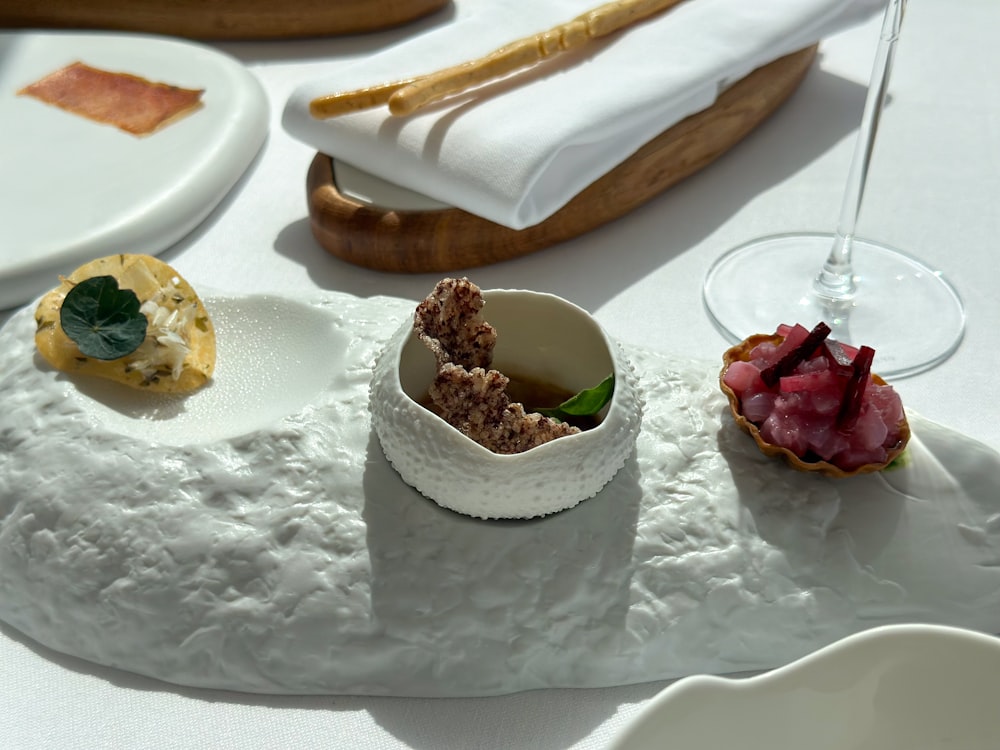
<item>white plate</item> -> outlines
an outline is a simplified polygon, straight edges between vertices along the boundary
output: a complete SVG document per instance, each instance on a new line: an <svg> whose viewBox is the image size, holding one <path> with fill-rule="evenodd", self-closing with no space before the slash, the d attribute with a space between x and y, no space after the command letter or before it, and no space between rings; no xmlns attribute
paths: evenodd
<svg viewBox="0 0 1000 750"><path fill-rule="evenodd" d="M35 351L33 308L24 306L0 331L0 619L41 644L81 658L185 685L270 693L353 693L433 697L491 695L548 687L591 687L777 668L859 630L899 622L936 622L989 632L1000 631L1000 453L911 413L910 463L895 471L838 481L802 474L764 456L733 422L718 383L719 364L681 360L632 346L625 348L646 400L634 454L600 493L571 509L533 522L484 522L445 510L407 486L384 457L369 412L372 365L394 331L413 315L414 301L327 292L307 300L268 296L204 295L217 332L218 363L211 385L187 397L160 398L53 371Z"/></svg>
<svg viewBox="0 0 1000 750"><path fill-rule="evenodd" d="M161 37L103 33L0 33L0 120L3 124L0 160L0 310L22 304L56 283L56 277L93 258L118 252L159 253L196 227L229 191L259 150L268 129L268 106L262 87L249 71L232 58L200 45ZM77 60L105 70L124 72L186 88L204 89L203 108L146 137L137 137L16 93L19 89Z"/></svg>
<svg viewBox="0 0 1000 750"><path fill-rule="evenodd" d="M916 749L982 750L995 747L1000 739L1000 714L994 705L1000 686L1000 639L971 631L931 625L900 625L877 628L844 639L785 667L757 677L740 680L698 675L677 681L653 700L613 743L610 750L700 750L704 748L754 750L906 750Z"/></svg>

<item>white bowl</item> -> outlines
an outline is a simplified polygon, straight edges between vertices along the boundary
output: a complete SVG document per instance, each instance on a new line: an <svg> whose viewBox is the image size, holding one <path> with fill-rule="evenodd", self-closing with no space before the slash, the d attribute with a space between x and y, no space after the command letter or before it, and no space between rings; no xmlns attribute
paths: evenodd
<svg viewBox="0 0 1000 750"><path fill-rule="evenodd" d="M417 402L425 396L436 371L433 355L414 334L411 317L394 334L376 363L370 394L370 406L374 427L386 456L404 481L438 504L461 513L482 518L530 518L564 510L596 494L617 473L633 450L641 419L641 401L634 371L622 352L586 311L554 295L518 290L485 290L483 316L498 330L493 368L561 386L573 393L595 386L613 371L615 378L615 395L603 411L599 426L551 441L521 454L498 455L478 444Z"/></svg>
<svg viewBox="0 0 1000 750"><path fill-rule="evenodd" d="M986 750L1000 746L1000 712L995 708L1000 688L1000 639L973 631L934 625L888 625L853 635L784 667L746 680L699 676L681 679L660 693L627 727L609 750L697 750L711 749L769 750Z"/></svg>

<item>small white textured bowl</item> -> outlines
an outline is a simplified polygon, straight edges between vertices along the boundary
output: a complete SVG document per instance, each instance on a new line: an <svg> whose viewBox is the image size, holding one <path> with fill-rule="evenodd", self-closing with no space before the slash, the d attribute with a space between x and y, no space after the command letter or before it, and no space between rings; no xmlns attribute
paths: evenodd
<svg viewBox="0 0 1000 750"><path fill-rule="evenodd" d="M710 748L753 750L983 750L1000 746L1000 713L996 709L996 697L1000 690L1000 638L973 631L944 626L912 624L882 626L855 634L781 668L745 680L699 675L678 680L658 695L629 724L610 746L610 750L700 750Z"/></svg>
<svg viewBox="0 0 1000 750"><path fill-rule="evenodd" d="M480 445L419 404L436 373L434 356L414 334L412 318L408 318L391 338L376 363L370 393L370 406L374 428L387 458L404 481L440 505L466 515L484 518L531 518L567 509L596 494L615 476L633 451L641 420L641 400L635 373L621 350L586 311L554 295L518 290L485 290L483 316L498 332L492 368L560 386L573 393L595 386L613 371L616 389L596 428L556 439L521 454L498 455Z"/></svg>

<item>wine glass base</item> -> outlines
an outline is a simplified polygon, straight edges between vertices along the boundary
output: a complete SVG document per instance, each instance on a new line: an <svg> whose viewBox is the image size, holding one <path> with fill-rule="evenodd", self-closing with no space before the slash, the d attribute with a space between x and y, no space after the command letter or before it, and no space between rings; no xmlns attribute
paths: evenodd
<svg viewBox="0 0 1000 750"><path fill-rule="evenodd" d="M810 329L821 320L831 326L833 338L856 346L864 344L876 350L875 370L884 376L912 375L935 366L956 350L964 334L965 318L963 303L950 283L937 272L903 252L869 240L854 238L852 261L857 290L850 300L829 302L813 293L813 283L834 244L833 234L784 234L757 239L732 250L713 264L704 282L703 299L713 322L728 339L735 343L755 333L773 332L780 323L800 324Z"/></svg>

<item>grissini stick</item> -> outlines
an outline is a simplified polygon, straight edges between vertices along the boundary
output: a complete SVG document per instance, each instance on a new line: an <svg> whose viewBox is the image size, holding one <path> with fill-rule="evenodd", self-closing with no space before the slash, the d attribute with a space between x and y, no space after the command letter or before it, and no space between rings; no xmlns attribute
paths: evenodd
<svg viewBox="0 0 1000 750"><path fill-rule="evenodd" d="M563 52L581 47L590 41L605 36L676 5L682 0L613 0L549 30L508 44L483 57L434 73L401 87L390 95L388 102L390 112L395 115L406 115L425 105L509 74Z"/></svg>
<svg viewBox="0 0 1000 750"><path fill-rule="evenodd" d="M413 82L417 79L408 79L400 81L384 83L351 91L317 97L310 102L310 114L316 119L326 119L353 112L371 108L387 104L391 95L399 89Z"/></svg>
<svg viewBox="0 0 1000 750"><path fill-rule="evenodd" d="M613 0L558 26L503 46L485 56L420 77L319 97L310 102L310 112L314 118L322 119L386 104L393 115L407 115L426 105L512 73L563 52L574 49L673 7L684 0Z"/></svg>

